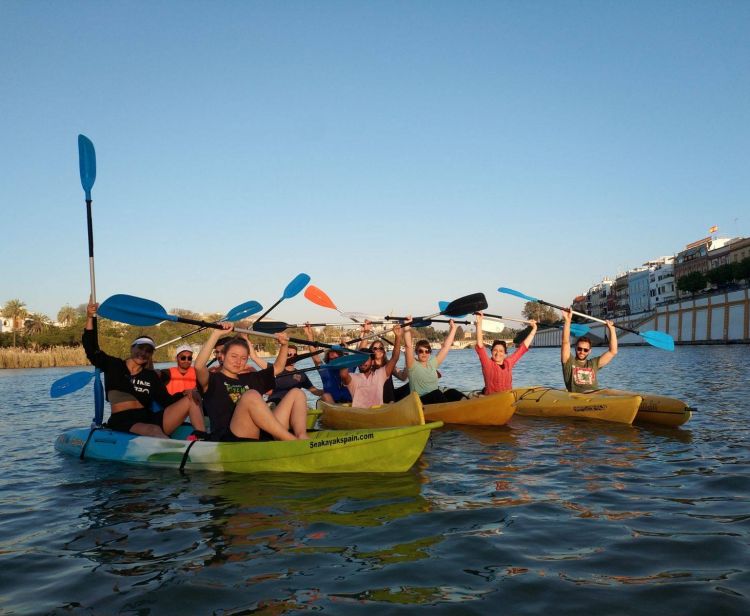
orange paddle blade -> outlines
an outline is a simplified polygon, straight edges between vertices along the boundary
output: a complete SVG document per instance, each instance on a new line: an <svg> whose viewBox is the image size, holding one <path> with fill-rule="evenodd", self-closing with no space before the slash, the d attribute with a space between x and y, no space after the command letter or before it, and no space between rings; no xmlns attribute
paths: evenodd
<svg viewBox="0 0 750 616"><path fill-rule="evenodd" d="M336 310L338 310L338 308L326 293L314 285L309 285L304 292L304 296L310 301L320 306Z"/></svg>

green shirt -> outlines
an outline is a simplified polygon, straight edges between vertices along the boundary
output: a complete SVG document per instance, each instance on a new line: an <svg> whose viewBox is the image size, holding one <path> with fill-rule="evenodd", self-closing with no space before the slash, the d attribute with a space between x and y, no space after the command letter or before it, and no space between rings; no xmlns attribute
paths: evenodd
<svg viewBox="0 0 750 616"><path fill-rule="evenodd" d="M414 364L408 369L409 381L411 391L416 393L421 396L437 389L438 389L438 377L437 372L438 364L435 357L430 357L426 366L422 365L419 361L415 360Z"/></svg>
<svg viewBox="0 0 750 616"><path fill-rule="evenodd" d="M599 366L599 357L585 360L577 360L572 353L568 360L562 364L563 376L567 390L576 393L582 393L594 390L599 388L597 377Z"/></svg>

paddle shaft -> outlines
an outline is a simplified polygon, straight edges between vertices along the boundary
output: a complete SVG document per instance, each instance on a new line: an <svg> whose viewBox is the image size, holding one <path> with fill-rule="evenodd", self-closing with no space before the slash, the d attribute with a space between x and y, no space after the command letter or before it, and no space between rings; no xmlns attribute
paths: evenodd
<svg viewBox="0 0 750 616"><path fill-rule="evenodd" d="M570 309L571 314L579 316L589 320L601 323L606 325L608 321ZM567 311L568 309L543 300L536 299L537 303L562 311ZM640 336L642 333L636 330L613 323L614 327Z"/></svg>

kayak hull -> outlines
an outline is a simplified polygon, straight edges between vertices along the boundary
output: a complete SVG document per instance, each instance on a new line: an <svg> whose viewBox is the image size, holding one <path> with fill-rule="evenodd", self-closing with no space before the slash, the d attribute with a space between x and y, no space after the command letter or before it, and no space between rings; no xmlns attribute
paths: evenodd
<svg viewBox="0 0 750 616"><path fill-rule="evenodd" d="M632 424L635 418L642 401L641 396L636 394L630 395L607 395L599 392L593 393L572 393L565 390L554 389L545 387L514 388L513 393L516 398L516 413L520 416L553 417L573 417L627 424Z"/></svg>
<svg viewBox="0 0 750 616"><path fill-rule="evenodd" d="M206 441L193 442L183 466L187 470L202 470L244 473L373 473L403 472L409 469L421 455L432 429L440 427L439 422L425 425L386 429L344 430L323 430L310 433L310 440L221 443ZM191 443L173 438L162 439L102 429L97 429L91 437L85 450L85 458L159 467L179 468ZM90 428L76 428L62 433L55 442L55 448L62 453L78 457L89 435Z"/></svg>
<svg viewBox="0 0 750 616"><path fill-rule="evenodd" d="M635 419L635 423L645 423L670 427L677 427L683 425L691 419L693 409L682 400L666 396L612 389L603 389L595 392L610 395L639 395L643 398Z"/></svg>
<svg viewBox="0 0 750 616"><path fill-rule="evenodd" d="M506 424L514 414L516 398L512 392L501 392L493 394L470 398L454 402L429 404L423 406L425 421L441 421L447 424L478 425L483 426L501 426Z"/></svg>
<svg viewBox="0 0 750 616"><path fill-rule="evenodd" d="M425 421L422 404L417 394L413 393L398 402L367 408L359 408L344 404L334 404L321 401L319 407L321 414L320 421L325 428L337 429L379 428L403 426L424 425Z"/></svg>

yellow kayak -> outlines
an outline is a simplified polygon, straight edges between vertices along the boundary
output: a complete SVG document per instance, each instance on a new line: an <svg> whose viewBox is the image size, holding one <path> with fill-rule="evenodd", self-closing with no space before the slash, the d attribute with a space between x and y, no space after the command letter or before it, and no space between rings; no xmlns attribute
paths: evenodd
<svg viewBox="0 0 750 616"><path fill-rule="evenodd" d="M666 396L613 389L602 389L595 392L608 395L622 395L626 396L639 395L643 398L635 419L635 423L646 423L672 427L676 427L684 424L691 419L693 409L679 399Z"/></svg>
<svg viewBox="0 0 750 616"><path fill-rule="evenodd" d="M447 424L480 425L487 426L501 426L507 423L516 410L514 405L516 398L512 392L500 392L494 394L470 398L454 402L423 405L424 416L427 421L441 421Z"/></svg>
<svg viewBox="0 0 750 616"><path fill-rule="evenodd" d="M580 417L627 424L632 424L642 402L642 398L639 394L627 395L609 395L598 392L592 393L572 393L565 390L554 389L545 387L514 388L513 393L516 398L516 413L521 416L558 417Z"/></svg>
<svg viewBox="0 0 750 616"><path fill-rule="evenodd" d="M321 412L320 419L322 425L329 429L346 429L379 428L421 425L425 425L425 419L421 402L416 394L412 393L400 401L373 407L363 408L354 408L348 404L336 404L320 401L317 406Z"/></svg>

